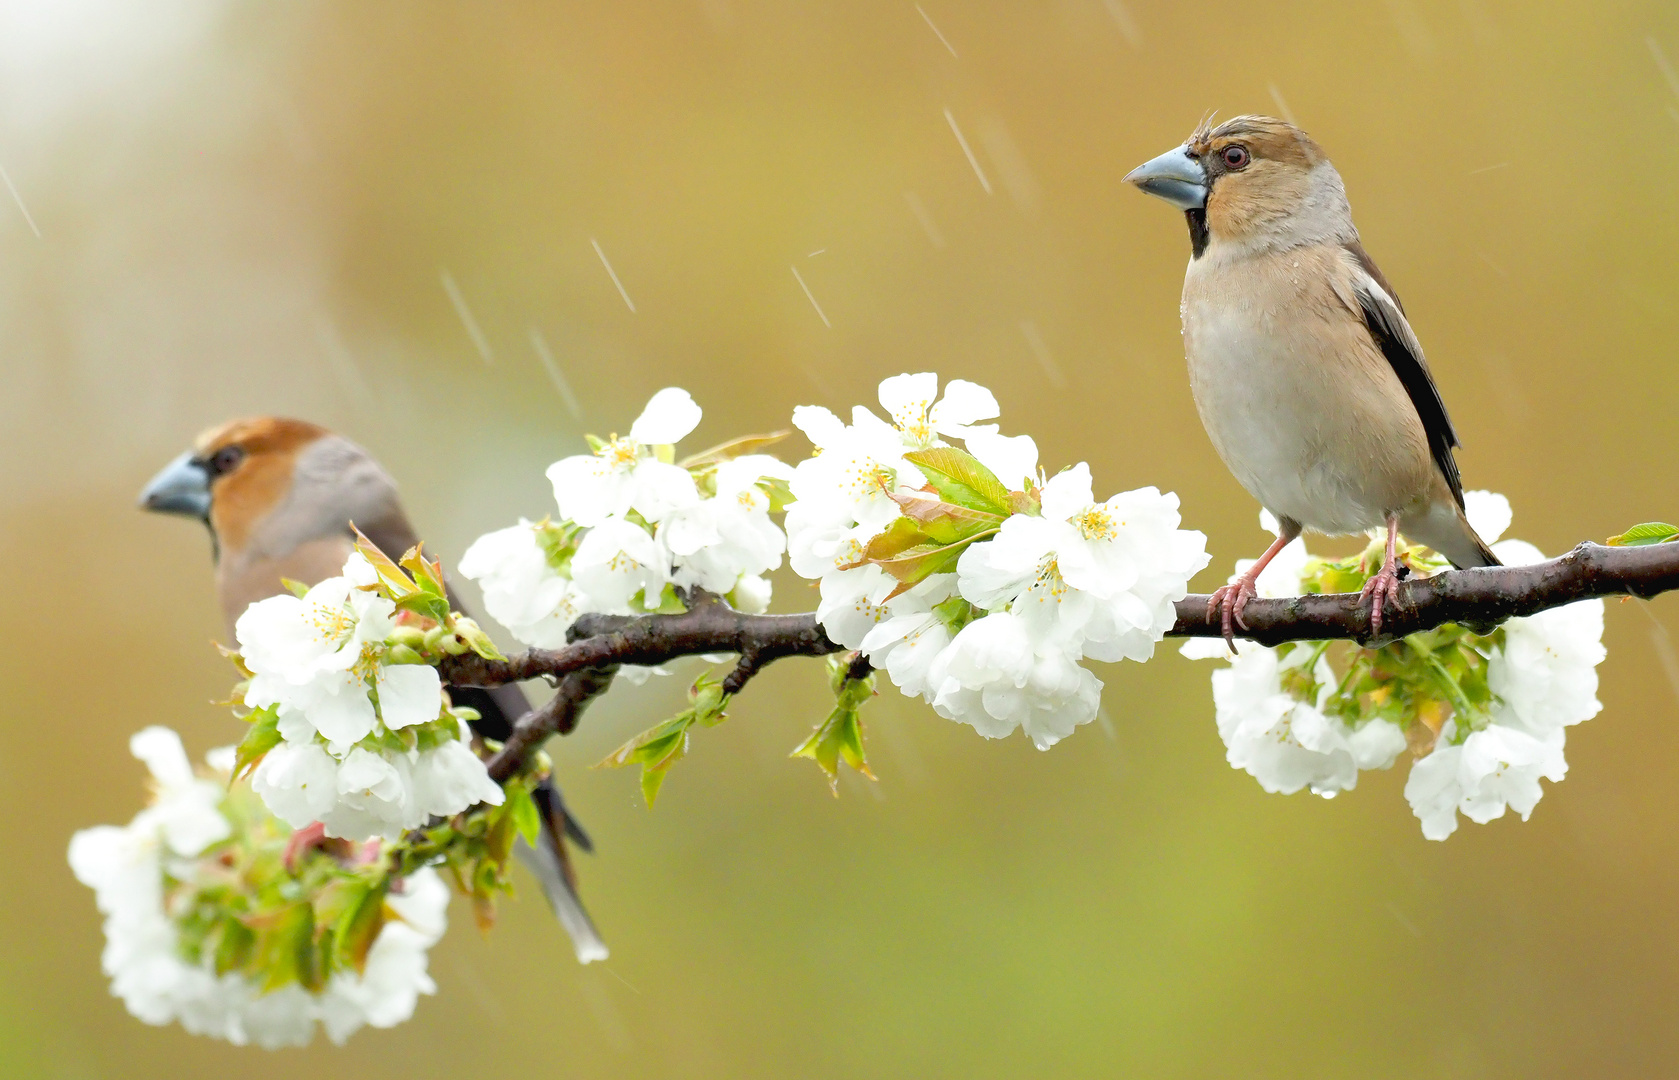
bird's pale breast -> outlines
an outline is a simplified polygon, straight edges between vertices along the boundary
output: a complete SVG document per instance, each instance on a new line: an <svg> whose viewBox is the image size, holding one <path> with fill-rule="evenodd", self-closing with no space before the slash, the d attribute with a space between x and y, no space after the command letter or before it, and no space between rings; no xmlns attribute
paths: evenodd
<svg viewBox="0 0 1679 1080"><path fill-rule="evenodd" d="M1216 246L1190 264L1183 294L1183 331L1192 389L1199 414L1218 453L1245 488L1273 512L1328 534L1354 533L1381 525L1386 515L1426 504L1438 484L1421 421L1402 384L1347 301L1351 289L1337 290L1338 277L1350 274L1339 245L1320 245L1220 258Z"/></svg>

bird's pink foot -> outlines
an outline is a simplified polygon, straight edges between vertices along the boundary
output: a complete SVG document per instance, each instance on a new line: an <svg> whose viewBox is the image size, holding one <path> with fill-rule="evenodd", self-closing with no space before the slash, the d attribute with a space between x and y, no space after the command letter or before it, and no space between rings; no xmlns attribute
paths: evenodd
<svg viewBox="0 0 1679 1080"><path fill-rule="evenodd" d="M1222 610L1222 635L1231 651L1235 653L1234 638L1234 626L1248 629L1241 616L1248 600L1257 596L1253 578L1245 574L1237 582L1220 587L1210 595L1207 607L1207 618L1209 623L1214 622Z"/></svg>
<svg viewBox="0 0 1679 1080"><path fill-rule="evenodd" d="M1366 602L1370 603L1370 620L1372 637L1380 634L1384 607L1402 607L1399 596L1399 575L1395 564L1390 557L1379 572L1365 583L1361 593L1361 603Z"/></svg>

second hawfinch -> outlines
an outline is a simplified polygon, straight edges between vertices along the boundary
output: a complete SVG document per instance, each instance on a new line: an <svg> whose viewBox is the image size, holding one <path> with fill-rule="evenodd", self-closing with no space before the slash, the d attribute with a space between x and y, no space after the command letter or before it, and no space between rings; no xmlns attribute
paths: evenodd
<svg viewBox="0 0 1679 1080"><path fill-rule="evenodd" d="M1125 180L1185 211L1192 248L1181 303L1182 330L1194 401L1215 449L1245 489L1277 517L1281 534L1254 566L1210 598L1209 620L1221 609L1225 638L1231 638L1259 573L1304 528L1338 536L1386 527L1386 553L1382 569L1365 585L1373 635L1380 632L1384 602L1398 604L1397 532L1433 548L1459 568L1499 564L1465 519L1462 483L1452 452L1458 441L1440 394L1398 298L1361 245L1341 178L1318 144L1289 122L1263 116L1239 116L1214 127L1203 124L1185 144L1134 169Z"/></svg>
<svg viewBox="0 0 1679 1080"><path fill-rule="evenodd" d="M296 420L267 417L235 421L211 430L155 476L139 497L142 509L197 518L209 526L215 555L217 591L231 641L234 623L250 603L284 592L283 578L311 585L340 573L355 544L352 523L393 560L419 542L397 498L396 485L387 472L361 447L316 425ZM556 787L546 780L533 792L542 815L542 832L535 848L519 843L520 858L537 877L582 962L606 958L608 952L578 896L565 838L590 851L589 839L567 810ZM452 703L477 710L481 718L472 726L482 736L503 741L530 705L518 686L489 689L449 686ZM451 606L462 611L461 603L451 595Z"/></svg>

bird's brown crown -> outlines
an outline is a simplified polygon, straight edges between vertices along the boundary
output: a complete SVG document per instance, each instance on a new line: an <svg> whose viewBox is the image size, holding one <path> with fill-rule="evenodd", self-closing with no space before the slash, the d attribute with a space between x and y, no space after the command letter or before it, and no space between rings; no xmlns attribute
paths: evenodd
<svg viewBox="0 0 1679 1080"><path fill-rule="evenodd" d="M223 548L241 550L249 537L249 529L279 503L289 491L298 452L329 433L326 429L305 421L274 416L237 419L206 431L195 441L194 456L209 471L212 494L209 522Z"/></svg>
<svg viewBox="0 0 1679 1080"><path fill-rule="evenodd" d="M1234 143L1244 146L1254 158L1289 164L1296 168L1307 169L1327 159L1322 150L1308 134L1284 120L1260 115L1236 116L1213 127L1210 120L1204 121L1189 138L1187 146L1191 154L1199 158L1210 168L1211 164L1207 160Z"/></svg>
<svg viewBox="0 0 1679 1080"><path fill-rule="evenodd" d="M1313 180L1320 167L1329 165L1325 153L1311 137L1287 121L1265 116L1247 115L1232 118L1214 126L1205 121L1189 138L1184 149L1208 172L1206 225L1215 243L1219 241L1251 242L1284 232L1318 208L1314 203L1325 195ZM1336 181L1333 196L1344 200Z"/></svg>

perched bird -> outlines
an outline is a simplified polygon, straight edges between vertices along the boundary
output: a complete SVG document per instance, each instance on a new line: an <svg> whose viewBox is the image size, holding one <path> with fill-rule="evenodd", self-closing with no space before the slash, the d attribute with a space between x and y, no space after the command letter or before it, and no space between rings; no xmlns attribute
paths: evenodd
<svg viewBox="0 0 1679 1080"><path fill-rule="evenodd" d="M1361 245L1340 175L1310 136L1285 121L1261 116L1240 116L1213 127L1205 122L1179 147L1134 169L1125 180L1185 211L1192 246L1180 308L1193 400L1217 452L1243 486L1279 519L1281 534L1251 569L1210 598L1209 621L1222 609L1222 632L1230 640L1261 569L1305 527L1335 536L1386 527L1385 563L1364 588L1373 634L1380 632L1384 602L1398 606L1397 532L1433 548L1459 568L1499 564L1468 523L1453 448L1459 444L1442 398L1398 298Z"/></svg>
<svg viewBox="0 0 1679 1080"><path fill-rule="evenodd" d="M149 481L139 498L142 509L197 518L209 526L214 550L216 589L231 641L234 623L251 602L284 592L283 578L311 584L338 574L353 549L352 523L393 560L419 542L398 500L394 480L365 450L343 437L304 421L264 417L234 421L209 431ZM565 837L587 852L593 847L550 781L534 792L544 822L541 836L535 848L520 843L521 860L535 873L582 962L606 958L607 950L578 897ZM518 686L489 689L449 686L451 701L481 713L474 729L489 739L504 740L530 705Z"/></svg>

